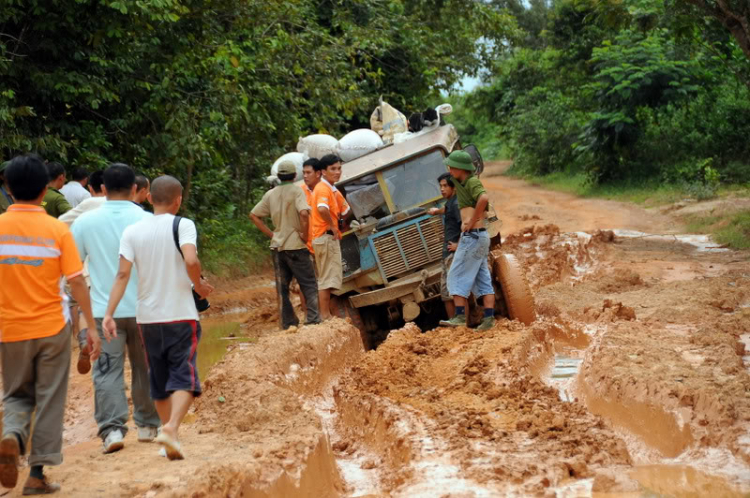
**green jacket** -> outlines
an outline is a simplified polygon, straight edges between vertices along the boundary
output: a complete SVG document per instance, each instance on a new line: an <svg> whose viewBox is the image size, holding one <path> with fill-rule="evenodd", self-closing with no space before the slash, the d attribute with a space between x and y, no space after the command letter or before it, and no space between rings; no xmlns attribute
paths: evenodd
<svg viewBox="0 0 750 498"><path fill-rule="evenodd" d="M3 214L11 204L13 204L11 197L10 199L10 194L6 191L4 187L0 186L0 214Z"/></svg>
<svg viewBox="0 0 750 498"><path fill-rule="evenodd" d="M72 208L62 193L56 189L49 187L41 205L46 211L50 215L57 218L68 211L72 209Z"/></svg>

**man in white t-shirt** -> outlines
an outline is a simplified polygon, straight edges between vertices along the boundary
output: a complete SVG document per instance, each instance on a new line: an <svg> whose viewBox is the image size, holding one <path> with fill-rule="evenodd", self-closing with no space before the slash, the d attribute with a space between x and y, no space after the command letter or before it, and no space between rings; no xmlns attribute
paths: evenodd
<svg viewBox="0 0 750 498"><path fill-rule="evenodd" d="M169 460L184 459L178 439L178 429L194 398L200 395L201 389L196 364L197 345L202 331L192 292L192 286L203 299L214 290L201 276L201 265L197 255L197 233L194 223L188 219L181 219L178 228L179 245L183 255L178 251L173 234L173 226L182 201L182 187L179 181L170 176L161 176L152 183L149 200L154 207L154 217L143 220L124 229L120 245L120 265L110 296L103 324L105 336L116 337L116 325L113 314L124 294L134 265L138 274L138 291L136 315L148 361L151 394L162 423L162 429L155 441L163 445Z"/></svg>
<svg viewBox="0 0 750 498"><path fill-rule="evenodd" d="M76 168L73 172L71 181L66 184L60 189L60 193L62 193L73 209L84 200L91 198L91 194L86 189L89 179L89 174L84 168Z"/></svg>

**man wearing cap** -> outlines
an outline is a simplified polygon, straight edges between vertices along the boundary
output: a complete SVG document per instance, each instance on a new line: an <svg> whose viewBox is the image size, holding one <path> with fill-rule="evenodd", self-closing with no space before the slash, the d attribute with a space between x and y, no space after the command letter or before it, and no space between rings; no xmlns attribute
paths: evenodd
<svg viewBox="0 0 750 498"><path fill-rule="evenodd" d="M65 183L65 169L61 164L54 162L46 164L49 180L47 192L41 204L47 213L53 217L58 218L63 214L72 209L70 204L60 190Z"/></svg>
<svg viewBox="0 0 750 498"><path fill-rule="evenodd" d="M471 157L468 153L460 150L451 153L445 161L454 180L459 208L461 213L461 234L456 252L448 274L448 290L454 301L456 312L452 319L439 322L445 326L467 326L466 313L469 296L472 292L477 299L481 298L484 306L484 317L477 330L489 330L494 324L494 308L495 296L488 264L488 259L490 243L489 236L484 225L484 215L489 203L488 195L480 180L473 174L475 170Z"/></svg>
<svg viewBox="0 0 750 498"><path fill-rule="evenodd" d="M14 201L7 187L6 182L4 176L4 172L7 167L10 163L10 161L6 161L0 165L0 214L4 213L10 205L14 204Z"/></svg>
<svg viewBox="0 0 750 498"><path fill-rule="evenodd" d="M277 174L282 183L266 193L249 215L254 224L271 239L271 248L275 272L277 293L280 304L280 320L282 330L300 324L289 298L289 288L292 278L296 278L304 295L307 306L307 317L306 324L320 323L318 307L318 291L314 268L306 245L309 235L309 225L310 209L304 192L293 183L297 172L296 165L290 161L284 161L279 165ZM275 230L269 229L261 219L270 216Z"/></svg>

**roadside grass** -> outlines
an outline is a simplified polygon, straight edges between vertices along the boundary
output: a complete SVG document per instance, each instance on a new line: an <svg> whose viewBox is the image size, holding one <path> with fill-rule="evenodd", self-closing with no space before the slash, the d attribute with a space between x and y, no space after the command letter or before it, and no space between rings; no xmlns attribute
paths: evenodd
<svg viewBox="0 0 750 498"><path fill-rule="evenodd" d="M688 200L702 201L707 198L696 198L696 192L700 195L700 189L692 188L688 185L660 182L656 180L627 181L616 184L596 185L588 182L585 174L559 172L546 175L527 175L511 169L505 174L522 178L532 184L586 198L600 198L638 204L644 207L657 207ZM718 243L737 250L750 249L750 209L729 211L724 213L696 214L685 218L687 232L709 234ZM750 184L720 185L715 192L714 199L750 198Z"/></svg>
<svg viewBox="0 0 750 498"><path fill-rule="evenodd" d="M688 186L651 179L637 181L631 180L613 184L596 185L589 182L586 175L581 173L570 174L562 172L558 172L547 175L531 175L515 172L512 168L505 174L522 178L530 183L554 190L568 193L587 198L599 198L634 203L650 207L666 205L685 200L708 200L695 198L694 191ZM722 185L717 189L715 198L730 197L750 197L750 184L745 184Z"/></svg>
<svg viewBox="0 0 750 498"><path fill-rule="evenodd" d="M652 180L636 182L632 181L623 182L618 184L609 184L599 185L590 183L586 175L581 173L569 174L558 172L543 176L519 174L509 170L508 174L520 177L533 184L542 186L549 189L568 193L587 198L601 198L645 205L649 207L670 204L690 197L682 186L671 184L666 184Z"/></svg>
<svg viewBox="0 0 750 498"><path fill-rule="evenodd" d="M745 210L725 215L695 216L688 219L687 229L691 232L700 233L710 233L715 241L720 244L725 245L734 249L750 249L750 210Z"/></svg>
<svg viewBox="0 0 750 498"><path fill-rule="evenodd" d="M204 269L208 273L221 278L241 278L257 273L266 268L271 264L268 240L248 219L233 219L231 220L203 220L199 226L200 239L199 244L199 252Z"/></svg>

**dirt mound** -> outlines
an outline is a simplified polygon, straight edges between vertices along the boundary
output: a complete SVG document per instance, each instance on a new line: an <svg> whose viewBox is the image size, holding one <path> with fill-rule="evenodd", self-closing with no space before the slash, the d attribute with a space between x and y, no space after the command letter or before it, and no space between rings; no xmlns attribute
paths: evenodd
<svg viewBox="0 0 750 498"><path fill-rule="evenodd" d="M597 290L602 293L609 294L627 292L647 285L638 273L629 269L617 268L602 278L597 281Z"/></svg>
<svg viewBox="0 0 750 498"><path fill-rule="evenodd" d="M502 321L492 330L481 334L466 328L439 328L424 334L412 324L391 333L387 341L375 351L370 351L340 383L336 395L345 405L370 407L381 399L419 414L429 428L428 437L443 442L446 451L465 476L479 483L512 484L529 493L538 493L571 477L588 477L593 469L609 465L627 465L630 461L625 445L580 405L560 401L556 390L543 384L526 368L534 351L541 357L548 356L551 340L542 324L530 330L515 322ZM348 427L351 445L365 436ZM401 438L419 430L411 428Z"/></svg>
<svg viewBox="0 0 750 498"><path fill-rule="evenodd" d="M547 224L528 227L507 237L502 246L502 252L512 253L523 263L529 283L533 290L562 281L577 283L597 269L599 260L604 256L608 242L614 241L614 233L598 231L593 235L584 232L568 233L561 233L557 225Z"/></svg>

